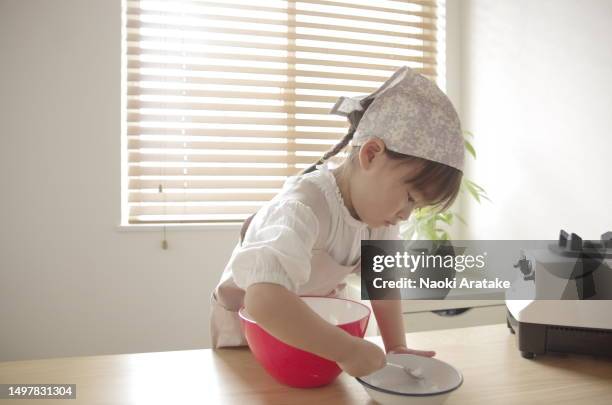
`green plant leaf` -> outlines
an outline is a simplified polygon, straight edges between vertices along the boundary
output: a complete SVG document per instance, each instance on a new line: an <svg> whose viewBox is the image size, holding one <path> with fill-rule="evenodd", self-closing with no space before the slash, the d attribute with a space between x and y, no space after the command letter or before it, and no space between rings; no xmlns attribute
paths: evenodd
<svg viewBox="0 0 612 405"><path fill-rule="evenodd" d="M476 154L475 150L473 146L469 141L465 140L464 141L464 145L467 151L471 154L474 159L476 159Z"/></svg>
<svg viewBox="0 0 612 405"><path fill-rule="evenodd" d="M467 180L471 185L473 187L479 191L483 191L485 190L476 183L468 179Z"/></svg>
<svg viewBox="0 0 612 405"><path fill-rule="evenodd" d="M474 182L468 179L465 180L473 187L480 197L485 199L489 201L491 201L486 194L486 191L480 186Z"/></svg>
<svg viewBox="0 0 612 405"><path fill-rule="evenodd" d="M452 225L453 219L453 214L450 212L445 212L447 213L439 214L439 216L440 220L448 224L448 225Z"/></svg>
<svg viewBox="0 0 612 405"><path fill-rule="evenodd" d="M475 199L480 203L480 197L478 192L473 186L469 180L465 180L467 181L464 183L468 191L472 196Z"/></svg>
<svg viewBox="0 0 612 405"><path fill-rule="evenodd" d="M467 223L463 217L459 214L455 212L455 216L459 219L462 224L467 225Z"/></svg>

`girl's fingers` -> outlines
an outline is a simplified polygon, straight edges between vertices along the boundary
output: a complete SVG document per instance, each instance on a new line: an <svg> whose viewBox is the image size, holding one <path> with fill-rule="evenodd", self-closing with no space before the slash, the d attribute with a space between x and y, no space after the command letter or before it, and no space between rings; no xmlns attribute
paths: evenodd
<svg viewBox="0 0 612 405"><path fill-rule="evenodd" d="M434 351L426 351L414 350L412 354L418 355L426 357L431 357L435 356L436 352Z"/></svg>
<svg viewBox="0 0 612 405"><path fill-rule="evenodd" d="M412 354L421 356L426 357L432 357L436 355L436 351L421 350L417 350L405 348L399 348L397 349L391 350L390 353L405 354Z"/></svg>

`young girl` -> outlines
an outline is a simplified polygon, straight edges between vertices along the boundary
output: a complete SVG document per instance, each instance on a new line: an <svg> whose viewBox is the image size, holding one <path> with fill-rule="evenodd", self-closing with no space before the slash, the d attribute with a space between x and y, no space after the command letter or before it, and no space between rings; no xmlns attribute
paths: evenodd
<svg viewBox="0 0 612 405"><path fill-rule="evenodd" d="M361 98L340 98L331 112L348 117L350 128L347 134L315 164L285 182L282 191L243 224L239 241L211 298L211 334L213 347L246 345L246 341L241 331L237 312L243 304L252 317L267 331L284 342L336 362L345 371L354 376L363 376L385 366L385 353L376 344L354 337L319 317L300 299L298 295L342 296L347 275L360 272L360 240L379 239L400 239L398 222L407 219L413 209L426 206L449 207L456 197L461 183L464 154L463 139L457 114L448 98L434 83L407 67L402 67L371 95ZM406 344L399 300L372 300L371 305L381 333L386 352L409 353L433 357L434 352L409 349ZM352 147L346 160L334 170L325 162L344 148L352 139Z"/></svg>

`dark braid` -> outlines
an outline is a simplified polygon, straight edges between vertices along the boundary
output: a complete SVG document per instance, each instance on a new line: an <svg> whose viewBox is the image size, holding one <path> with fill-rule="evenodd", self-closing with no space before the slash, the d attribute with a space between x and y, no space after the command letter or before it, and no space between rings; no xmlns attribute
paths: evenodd
<svg viewBox="0 0 612 405"><path fill-rule="evenodd" d="M310 166L298 174L301 175L309 173L315 170L316 166L322 163L336 155L348 144L353 137L356 130L357 125L361 119L365 111L365 109L362 111L355 111L351 112L348 116L349 121L351 125L347 134L335 145L329 150L317 161Z"/></svg>
<svg viewBox="0 0 612 405"><path fill-rule="evenodd" d="M317 165L321 164L327 160L338 154L339 152L343 150L353 137L355 131L353 130L347 133L339 142L326 152L323 155L320 159L315 162L310 166L299 173L301 175L309 173L315 170Z"/></svg>

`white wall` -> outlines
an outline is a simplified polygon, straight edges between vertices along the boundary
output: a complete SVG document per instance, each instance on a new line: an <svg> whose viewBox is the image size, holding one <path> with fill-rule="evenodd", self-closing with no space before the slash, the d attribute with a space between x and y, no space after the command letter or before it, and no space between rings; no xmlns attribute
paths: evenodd
<svg viewBox="0 0 612 405"><path fill-rule="evenodd" d="M199 348L208 347L208 295L219 276L237 238L237 230L193 231L168 231L169 251L160 250L161 233L157 232L119 232L120 206L120 0L1 0L0 5L0 294L0 361L6 360L92 354L117 353Z"/></svg>
<svg viewBox="0 0 612 405"><path fill-rule="evenodd" d="M476 133L476 148L480 156L469 172L490 193L493 204L470 205L468 239L555 239L561 227L589 238L598 238L604 231L612 230L612 78L612 23L612 2L608 0L577 1L573 0L461 0L461 102L464 127Z"/></svg>

